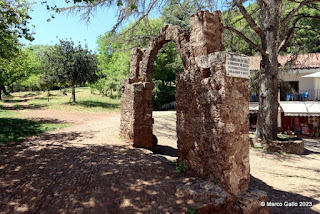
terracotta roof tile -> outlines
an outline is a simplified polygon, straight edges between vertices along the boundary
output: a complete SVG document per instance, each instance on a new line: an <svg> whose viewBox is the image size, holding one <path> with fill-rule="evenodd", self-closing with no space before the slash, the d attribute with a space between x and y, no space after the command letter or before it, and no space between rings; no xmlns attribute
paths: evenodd
<svg viewBox="0 0 320 214"><path fill-rule="evenodd" d="M308 54L300 54L297 56L297 60L295 61L291 67L294 69L309 68L320 68L320 53L312 53ZM248 58L250 58L250 64L249 66L250 70L258 70L260 69L260 65L261 57L259 56L253 56ZM293 57L293 55L283 55L278 57L279 62L282 66L292 59Z"/></svg>

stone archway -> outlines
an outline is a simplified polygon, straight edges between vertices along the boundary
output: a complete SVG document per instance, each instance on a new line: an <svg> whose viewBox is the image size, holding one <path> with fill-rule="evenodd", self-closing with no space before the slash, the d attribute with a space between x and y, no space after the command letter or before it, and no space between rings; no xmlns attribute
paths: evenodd
<svg viewBox="0 0 320 214"><path fill-rule="evenodd" d="M146 49L133 49L131 54L130 77L123 84L121 104L121 119L120 136L125 139L130 139L135 147L141 147L152 149L153 143L152 126L153 122L152 113L153 108L152 97L152 90L154 86L152 79L152 68L156 55L165 43L174 41L180 54L184 67L184 72L177 75L177 84L176 99L178 150L179 158L183 159L189 168L200 176L215 180L228 192L233 195L238 195L247 191L249 180L249 143L248 134L249 130L248 117L249 110L248 91L248 79L227 76L226 70L226 60L227 56L222 43L222 32L221 15L219 11L212 13L205 11L200 11L190 17L190 35L176 26L166 25L152 41Z"/></svg>

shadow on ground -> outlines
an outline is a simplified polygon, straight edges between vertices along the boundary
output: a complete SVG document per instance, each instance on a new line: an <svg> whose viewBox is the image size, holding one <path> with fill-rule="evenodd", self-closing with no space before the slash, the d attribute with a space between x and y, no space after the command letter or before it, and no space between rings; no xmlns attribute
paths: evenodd
<svg viewBox="0 0 320 214"><path fill-rule="evenodd" d="M120 107L120 104L109 103L107 102L93 101L89 101L85 100L87 101L78 101L75 103L71 103L71 105L78 105L91 108L94 107L98 107L110 109L115 109Z"/></svg>
<svg viewBox="0 0 320 214"><path fill-rule="evenodd" d="M178 200L175 195L175 188L177 183L181 183L182 174L175 171L174 167L151 154L144 153L139 149L131 149L121 146L97 146L75 147L68 146L64 140L64 146L48 145L37 150L37 145L26 146L22 144L17 147L2 146L0 157L0 199L1 203L0 210L6 213L17 213L21 212L34 213L132 213L140 212L145 213L164 213L169 212L180 213L188 208L186 201Z"/></svg>
<svg viewBox="0 0 320 214"><path fill-rule="evenodd" d="M53 130L56 128L61 128L65 126L61 125L57 125L57 124L61 124L64 122L57 120L40 120L36 121L32 120L17 118L0 118L0 144L2 143L6 143L16 141L20 141L24 139L29 136L38 135L44 132Z"/></svg>
<svg viewBox="0 0 320 214"><path fill-rule="evenodd" d="M33 110L37 109L41 109L48 106L50 104L30 104L24 105L18 104L20 105L15 105L11 107L6 107L7 110L28 110L32 109Z"/></svg>
<svg viewBox="0 0 320 214"><path fill-rule="evenodd" d="M13 145L2 145L0 156L0 210L5 213L17 213L21 212L30 213L121 213L184 213L191 205L185 200L181 200L175 196L176 187L185 181L188 175L176 172L172 165L149 153L142 152L141 149L133 149L128 146L105 145L101 146L83 145L79 148L68 143L81 139L82 134L77 132L67 133L51 134L47 133L32 141ZM279 202L290 201L311 201L314 205L319 202L310 198L288 192L280 191L274 189L255 177L251 177L250 187L256 187L267 192L271 201ZM271 208L272 213L315 213L310 208L284 207Z"/></svg>
<svg viewBox="0 0 320 214"><path fill-rule="evenodd" d="M30 99L7 99L2 101L5 103L17 103L22 102L26 102Z"/></svg>
<svg viewBox="0 0 320 214"><path fill-rule="evenodd" d="M172 147L168 146L161 145L157 145L154 150L153 153L156 154L164 155L174 157L178 157L178 150Z"/></svg>
<svg viewBox="0 0 320 214"><path fill-rule="evenodd" d="M280 206L272 206L270 207L270 211L271 213L292 214L315 214L319 213L311 209L311 207L299 206L284 206L285 202L310 202L314 205L320 203L320 201L316 200L312 198L303 196L298 194L294 194L294 193L277 190L270 186L265 183L259 179L256 178L252 176L250 178L250 188L255 188L267 192L268 196L270 202L280 202L284 205Z"/></svg>

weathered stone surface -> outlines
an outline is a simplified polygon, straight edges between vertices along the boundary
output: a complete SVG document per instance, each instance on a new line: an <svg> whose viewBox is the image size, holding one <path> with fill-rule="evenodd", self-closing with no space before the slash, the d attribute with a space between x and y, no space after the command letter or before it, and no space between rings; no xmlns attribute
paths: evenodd
<svg viewBox="0 0 320 214"><path fill-rule="evenodd" d="M222 38L223 26L221 22L221 12L217 11L213 13L209 13L208 11L199 11L190 17L190 40L193 52L195 57L206 55L218 51L224 50L224 47L222 43Z"/></svg>
<svg viewBox="0 0 320 214"><path fill-rule="evenodd" d="M198 179L199 180L191 180L183 184L177 186L176 193L176 197L181 200L188 201L192 202L191 206L201 213L207 214L218 213L234 213L237 209L232 206L236 203L236 198L225 191L218 185L217 185L212 182L206 180L202 180Z"/></svg>
<svg viewBox="0 0 320 214"><path fill-rule="evenodd" d="M295 154L300 155L304 154L304 141L302 140L295 140L293 141L270 141L267 143L265 145L266 150L273 152L284 152L290 154Z"/></svg>
<svg viewBox="0 0 320 214"><path fill-rule="evenodd" d="M185 73L181 73L178 77L177 82L177 93L176 97L177 103L177 130L179 157L187 161L188 167L203 177L208 177L212 179L217 179L219 183L229 192L236 195L245 192L248 186L249 178L249 155L248 121L247 117L248 113L248 80L244 79L227 77L224 66L225 60L225 53L220 52L218 61L215 66L210 68L212 72L210 77L203 79L198 78L192 81Z"/></svg>
<svg viewBox="0 0 320 214"><path fill-rule="evenodd" d="M228 193L222 189L219 185L214 183L207 180L202 180L199 179L195 180L189 180L189 181L177 186L176 191L176 197L180 200L188 201L192 202L191 206L202 214L235 214L233 213L242 214L266 214L270 213L269 207L266 206L268 199L266 192L257 190L255 189L251 189L244 193L239 195L236 197Z"/></svg>
<svg viewBox="0 0 320 214"><path fill-rule="evenodd" d="M137 49L133 50L131 57L130 79L123 86L123 92L121 106L121 128L120 133L123 138L127 138L133 141L134 146L152 149L152 87L152 67L157 54L164 44L170 41L175 42L183 63L185 71L178 74L176 82L177 88L176 100L178 149L179 157L186 161L189 169L202 177L206 177L212 180L216 180L223 189L230 195L238 195L247 191L249 179L249 168L248 109L248 80L226 76L226 57L221 37L222 31L221 12L210 13L206 11L200 11L190 17L190 35L176 26L166 25L150 43L146 49L141 50Z"/></svg>
<svg viewBox="0 0 320 214"><path fill-rule="evenodd" d="M140 81L139 66L140 61L142 60L143 52L138 48L134 48L131 53L130 60L130 74L129 78L131 81L132 82L136 82Z"/></svg>
<svg viewBox="0 0 320 214"><path fill-rule="evenodd" d="M268 206L266 206L267 202L269 201L266 192L257 190L249 190L249 191L245 193L238 196L236 205L234 206L238 209L236 213L243 214L269 214L270 210Z"/></svg>
<svg viewBox="0 0 320 214"><path fill-rule="evenodd" d="M128 83L124 85L124 92L121 99L121 113L120 136L125 139L133 142L133 146L138 147L142 147L146 148L151 149L153 148L152 125L153 122L152 117L152 111L153 107L152 98L152 93L153 83L145 84L141 82L130 84Z"/></svg>

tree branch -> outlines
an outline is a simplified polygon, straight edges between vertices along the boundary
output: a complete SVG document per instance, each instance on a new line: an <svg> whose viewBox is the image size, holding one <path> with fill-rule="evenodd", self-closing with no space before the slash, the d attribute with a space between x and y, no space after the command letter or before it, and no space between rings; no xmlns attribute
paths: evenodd
<svg viewBox="0 0 320 214"><path fill-rule="evenodd" d="M286 23L290 21L290 20L303 6L314 3L320 2L320 0L305 0L301 2L295 7L295 8L290 11L284 19L280 22L281 26L281 27L285 25Z"/></svg>
<svg viewBox="0 0 320 214"><path fill-rule="evenodd" d="M260 47L253 42L244 35L244 34L237 30L233 28L228 26L224 26L224 30L225 29L229 30L235 33L241 38L244 40L255 49L262 54L262 55L267 56L266 52Z"/></svg>
<svg viewBox="0 0 320 214"><path fill-rule="evenodd" d="M242 4L240 0L235 0L235 3L236 5L239 9L241 13L247 21L251 28L258 34L261 39L264 39L265 37L265 36L262 30L256 23L252 17L247 11L243 5Z"/></svg>
<svg viewBox="0 0 320 214"><path fill-rule="evenodd" d="M310 18L320 20L320 17L316 17L302 14L300 14L293 22L291 26L288 30L284 39L279 46L278 51L278 53L284 49L290 41L292 39L296 25L301 19L306 18Z"/></svg>

